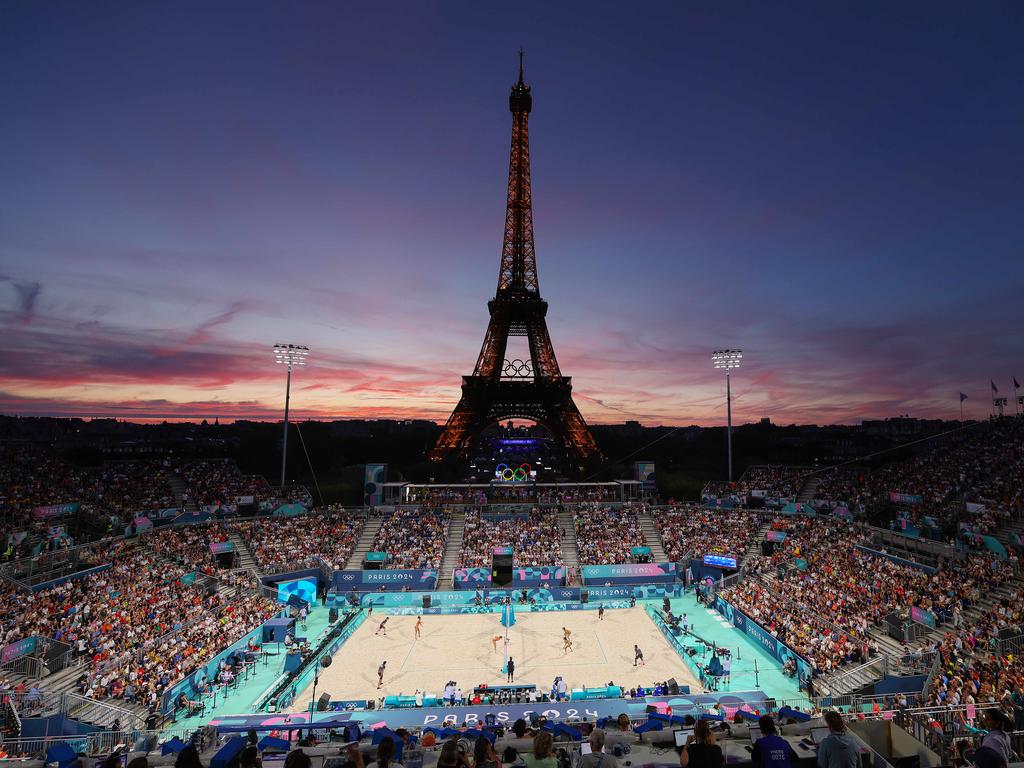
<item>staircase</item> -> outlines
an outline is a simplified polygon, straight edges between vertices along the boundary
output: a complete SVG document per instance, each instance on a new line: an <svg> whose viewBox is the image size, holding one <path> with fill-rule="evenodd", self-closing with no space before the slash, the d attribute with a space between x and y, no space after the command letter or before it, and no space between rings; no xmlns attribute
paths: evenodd
<svg viewBox="0 0 1024 768"><path fill-rule="evenodd" d="M822 481L821 475L811 475L805 482L797 498L797 503L808 503L814 500L816 497L818 489Z"/></svg>
<svg viewBox="0 0 1024 768"><path fill-rule="evenodd" d="M345 566L345 570L357 570L361 569L366 555L370 551L379 530L383 521L383 517L371 517L366 520L359 538Z"/></svg>
<svg viewBox="0 0 1024 768"><path fill-rule="evenodd" d="M562 559L569 573L578 573L580 566L578 543L576 538L573 513L563 510L558 513L558 524L561 532L560 539L560 548Z"/></svg>
<svg viewBox="0 0 1024 768"><path fill-rule="evenodd" d="M771 528L771 520L762 524L758 532L752 539L745 552L736 554L739 556L739 565L741 569L752 558L761 554L761 546L764 540L766 533Z"/></svg>
<svg viewBox="0 0 1024 768"><path fill-rule="evenodd" d="M118 700L116 704L89 699L74 693L67 693L62 697L61 710L68 718L109 730L134 730L140 728L147 714L147 708L140 704L134 704ZM115 721L119 723L120 728L112 727Z"/></svg>
<svg viewBox="0 0 1024 768"><path fill-rule="evenodd" d="M37 680L25 681L26 686L33 684L38 685L43 694L43 703L41 708L33 713L33 717L42 717L60 713L64 694L75 692L78 679L86 672L86 667L80 664L73 664L54 673ZM6 675L7 679L14 685L25 676L13 675Z"/></svg>
<svg viewBox="0 0 1024 768"><path fill-rule="evenodd" d="M998 530L994 535L996 539L1006 546L1009 551L1011 543L1011 534L1015 534L1024 538L1024 519L1019 518L1011 521L1007 525Z"/></svg>
<svg viewBox="0 0 1024 768"><path fill-rule="evenodd" d="M184 481L180 475L174 474L169 479L169 485L174 495L176 503L179 509L183 509L187 512L198 512L198 507L192 499L186 502L185 497L186 486Z"/></svg>
<svg viewBox="0 0 1024 768"><path fill-rule="evenodd" d="M251 551L246 543L235 529L230 529L229 536L229 540L233 543L235 551L237 554L235 569L246 570L255 570L258 574L262 572L253 556Z"/></svg>
<svg viewBox="0 0 1024 768"><path fill-rule="evenodd" d="M814 679L814 692L816 696L827 695L838 696L856 693L867 686L872 685L885 677L887 666L887 659L883 657L878 657L866 663L853 667L847 666L820 676Z"/></svg>
<svg viewBox="0 0 1024 768"><path fill-rule="evenodd" d="M465 511L453 511L450 516L446 545L439 572L437 589L452 589L454 571L460 559L465 531Z"/></svg>
<svg viewBox="0 0 1024 768"><path fill-rule="evenodd" d="M646 545L650 548L652 562L659 563L668 562L668 557L664 549L661 537L650 511L645 509L638 513L638 520L646 541Z"/></svg>

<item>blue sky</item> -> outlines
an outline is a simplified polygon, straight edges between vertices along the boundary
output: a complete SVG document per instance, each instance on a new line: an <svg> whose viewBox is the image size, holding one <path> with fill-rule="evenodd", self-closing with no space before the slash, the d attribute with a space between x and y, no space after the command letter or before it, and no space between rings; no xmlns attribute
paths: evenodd
<svg viewBox="0 0 1024 768"><path fill-rule="evenodd" d="M535 102L530 124L538 269L556 353L590 422L718 423L724 415L724 384L707 359L715 347L742 347L747 361L735 379L737 419L827 423L893 415L956 416L961 389L974 416L985 413L990 378L1002 389L1024 374L1024 334L1021 330L1024 100L1024 11L1019 4L676 4L529 3L506 7L465 3L9 3L0 5L0 332L0 412L160 417L277 417L283 389L268 349L277 340L309 344L314 360L297 381L293 408L317 417L407 416L444 420L476 358L498 274L510 125L507 98L521 45Z"/></svg>

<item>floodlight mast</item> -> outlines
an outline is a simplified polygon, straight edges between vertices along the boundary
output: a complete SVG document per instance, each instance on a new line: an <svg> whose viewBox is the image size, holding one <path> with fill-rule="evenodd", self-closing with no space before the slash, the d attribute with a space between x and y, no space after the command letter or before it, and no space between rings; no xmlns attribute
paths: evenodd
<svg viewBox="0 0 1024 768"><path fill-rule="evenodd" d="M739 368L742 357L742 350L718 350L711 353L714 369L725 370L727 385L727 442L728 464L728 481L731 485L733 477L733 469L731 439L731 380L730 376L731 370Z"/></svg>
<svg viewBox="0 0 1024 768"><path fill-rule="evenodd" d="M289 419L291 367L305 365L309 352L308 347L290 344L274 344L275 363L287 365L286 393L281 473L280 487L283 492L285 486Z"/></svg>

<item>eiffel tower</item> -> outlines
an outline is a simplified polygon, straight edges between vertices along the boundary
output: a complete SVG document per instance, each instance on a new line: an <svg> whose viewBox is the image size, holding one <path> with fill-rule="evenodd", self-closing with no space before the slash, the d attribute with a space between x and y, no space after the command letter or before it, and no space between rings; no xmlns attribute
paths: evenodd
<svg viewBox="0 0 1024 768"><path fill-rule="evenodd" d="M548 428L573 466L577 469L602 456L571 396L571 378L561 374L546 326L547 302L540 297L534 243L529 156L528 117L532 107L530 88L523 80L523 54L520 50L519 80L511 89L509 105L513 118L503 247L496 294L488 303L490 320L473 374L463 377L462 395L429 457L438 461L454 455L466 456L479 434L491 424L513 418L530 419ZM506 360L505 355L509 336L527 336L530 360Z"/></svg>

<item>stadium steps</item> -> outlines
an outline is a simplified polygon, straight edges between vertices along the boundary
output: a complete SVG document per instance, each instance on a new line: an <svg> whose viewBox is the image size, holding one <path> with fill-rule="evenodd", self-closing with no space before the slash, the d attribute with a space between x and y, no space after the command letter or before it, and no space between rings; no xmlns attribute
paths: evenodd
<svg viewBox="0 0 1024 768"><path fill-rule="evenodd" d="M346 570L357 570L362 569L364 558L371 548L378 532L383 522L383 517L369 517L364 525L359 538L345 566Z"/></svg>
<svg viewBox="0 0 1024 768"><path fill-rule="evenodd" d="M868 631L868 635L870 639L878 648L882 654L892 657L903 657L903 647L901 643L894 638L890 637L882 627L877 625L870 625Z"/></svg>
<svg viewBox="0 0 1024 768"><path fill-rule="evenodd" d="M662 540L649 509L644 509L638 516L641 529L644 535L647 545L651 550L651 557L653 562L658 563L668 562L668 557L664 549Z"/></svg>
<svg viewBox="0 0 1024 768"><path fill-rule="evenodd" d="M62 704L61 711L68 717L77 721L109 730L133 730L140 727L147 714L147 710L145 706L138 704L133 704L118 700L116 705L103 701L93 701L77 695L64 697ZM111 728L116 721L120 723L121 728Z"/></svg>
<svg viewBox="0 0 1024 768"><path fill-rule="evenodd" d="M258 573L262 573L248 545L235 529L230 529L229 539L233 544L238 555L238 559L234 569L249 570L253 570Z"/></svg>
<svg viewBox="0 0 1024 768"><path fill-rule="evenodd" d="M448 589L453 588L453 578L454 570L458 565L461 554L465 531L465 511L453 511L450 517L446 545L438 577L438 589Z"/></svg>
<svg viewBox="0 0 1024 768"><path fill-rule="evenodd" d="M168 483L174 495L175 501L179 509L183 508L185 504L184 498L186 487L184 480L178 475L174 474L169 478Z"/></svg>
<svg viewBox="0 0 1024 768"><path fill-rule="evenodd" d="M743 554L739 564L742 569L751 558L758 556L761 552L761 546L767 532L771 526L771 521L767 521L761 525L759 531L752 539L747 549Z"/></svg>
<svg viewBox="0 0 1024 768"><path fill-rule="evenodd" d="M44 694L46 706L37 716L46 716L58 713L61 709L62 694L76 692L77 681L85 671L85 667L80 664L73 664L61 670L45 677L37 682Z"/></svg>
<svg viewBox="0 0 1024 768"><path fill-rule="evenodd" d="M815 498L819 487L822 481L821 476L815 475L811 475L805 481L797 498L797 502L802 503L809 503Z"/></svg>
<svg viewBox="0 0 1024 768"><path fill-rule="evenodd" d="M560 528L560 548L562 560L566 566L568 574L578 574L580 566L578 544L575 529L573 514L568 511L560 511L558 515L558 524Z"/></svg>
<svg viewBox="0 0 1024 768"><path fill-rule="evenodd" d="M1010 538L1011 534L1016 534L1024 538L1024 520L1014 520L998 530L995 534L995 538L1001 542L1005 546L1009 549L1009 545L1012 543Z"/></svg>
<svg viewBox="0 0 1024 768"><path fill-rule="evenodd" d="M874 668L845 670L841 669L822 675L814 680L815 695L826 695L838 696L850 694L857 692L868 686L872 685L882 679L880 674L874 671Z"/></svg>

